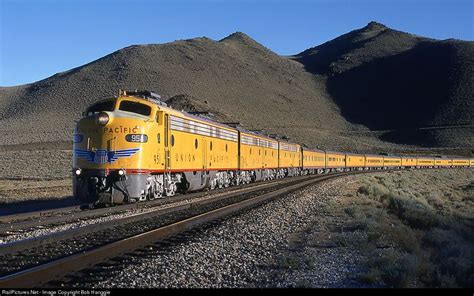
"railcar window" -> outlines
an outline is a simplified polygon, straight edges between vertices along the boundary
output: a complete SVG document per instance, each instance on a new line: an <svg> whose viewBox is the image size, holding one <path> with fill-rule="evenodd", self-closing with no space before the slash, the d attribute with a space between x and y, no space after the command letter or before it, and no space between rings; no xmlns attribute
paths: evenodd
<svg viewBox="0 0 474 296"><path fill-rule="evenodd" d="M160 133L158 133L157 136L157 142L160 143Z"/></svg>
<svg viewBox="0 0 474 296"><path fill-rule="evenodd" d="M174 146L174 135L171 135L171 146Z"/></svg>
<svg viewBox="0 0 474 296"><path fill-rule="evenodd" d="M195 139L195 149L199 148L198 147L198 141L199 140Z"/></svg>
<svg viewBox="0 0 474 296"><path fill-rule="evenodd" d="M86 114L88 115L92 115L102 111L114 111L115 101L103 101L105 102L100 102L91 106L88 109L87 107Z"/></svg>
<svg viewBox="0 0 474 296"><path fill-rule="evenodd" d="M210 143L210 149L212 152L212 140Z"/></svg>
<svg viewBox="0 0 474 296"><path fill-rule="evenodd" d="M119 110L131 112L136 113L142 115L149 116L151 113L151 107L147 105L141 103L130 101L122 101L120 104Z"/></svg>

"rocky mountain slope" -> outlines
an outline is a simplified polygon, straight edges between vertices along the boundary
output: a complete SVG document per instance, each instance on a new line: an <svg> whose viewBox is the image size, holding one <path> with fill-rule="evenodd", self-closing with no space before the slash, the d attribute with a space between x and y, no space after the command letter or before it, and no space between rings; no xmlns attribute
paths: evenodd
<svg viewBox="0 0 474 296"><path fill-rule="evenodd" d="M74 123L87 105L101 98L116 95L119 89L151 89L181 109L209 110L228 120L241 122L247 129L262 129L268 132L289 136L292 140L314 147L333 149L348 149L354 151L397 150L422 146L445 147L473 147L466 135L472 137L473 55L474 47L473 42L453 40L438 41L395 31L375 22L292 57L279 56L239 31L217 42L204 37L162 44L136 45L122 49L90 63L31 84L14 87L0 87L0 145L63 141L70 139ZM418 127L443 126L443 129L417 130ZM452 125L462 136L453 133Z"/></svg>
<svg viewBox="0 0 474 296"><path fill-rule="evenodd" d="M363 125L373 130L393 130L382 135L381 139L408 144L440 146L447 145L472 145L474 103L473 105L474 85L474 43L452 39L439 41L394 30L372 21L364 28L350 32L323 44L305 51L295 56L296 60L301 62L309 72L327 77L327 91L340 108L342 116L350 122Z"/></svg>

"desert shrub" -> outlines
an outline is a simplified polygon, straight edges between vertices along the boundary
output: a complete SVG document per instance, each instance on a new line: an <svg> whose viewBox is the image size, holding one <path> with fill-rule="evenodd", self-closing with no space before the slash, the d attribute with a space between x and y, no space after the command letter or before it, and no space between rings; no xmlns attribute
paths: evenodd
<svg viewBox="0 0 474 296"><path fill-rule="evenodd" d="M423 229L428 229L433 227L439 224L438 218L435 212L424 204L416 200L390 194L386 194L381 197L381 203L386 204L391 213L395 214L398 217L403 220L409 225L414 228Z"/></svg>
<svg viewBox="0 0 474 296"><path fill-rule="evenodd" d="M379 270L374 269L376 270L370 270L366 272L364 272L358 275L358 279L362 282L364 283L371 284L379 283L380 281L381 275L379 271Z"/></svg>
<svg viewBox="0 0 474 296"><path fill-rule="evenodd" d="M386 235L390 237L393 241L405 251L408 252L418 252L420 248L419 241L417 236L415 232L408 227L403 225L395 227L386 230L387 234Z"/></svg>
<svg viewBox="0 0 474 296"><path fill-rule="evenodd" d="M349 207L344 209L344 212L348 215L353 218L356 218L356 211L355 207L351 206Z"/></svg>
<svg viewBox="0 0 474 296"><path fill-rule="evenodd" d="M424 237L423 238L423 244L427 247L434 249L440 250L448 248L452 243L456 243L458 239L457 238L456 234L455 234L448 230L439 228L436 227L425 233Z"/></svg>
<svg viewBox="0 0 474 296"><path fill-rule="evenodd" d="M294 288L309 288L313 287L312 283L307 279L301 279L299 280L295 283Z"/></svg>
<svg viewBox="0 0 474 296"><path fill-rule="evenodd" d="M443 197L437 192L430 192L426 197L427 200L429 204L433 206L435 209L440 210L442 209L444 204L443 199Z"/></svg>
<svg viewBox="0 0 474 296"><path fill-rule="evenodd" d="M367 238L368 242L374 242L374 243L378 241L381 238L382 234L380 232L376 231L369 231L367 235Z"/></svg>
<svg viewBox="0 0 474 296"><path fill-rule="evenodd" d="M440 287L470 287L474 286L474 255L472 251L472 241L468 241L452 230L435 228L424 234L423 243L426 247L431 249L431 259L439 268L433 274L430 285Z"/></svg>
<svg viewBox="0 0 474 296"><path fill-rule="evenodd" d="M293 256L287 255L289 256L282 256L278 258L278 264L281 268L288 269L292 269L297 268L300 264L300 259L294 256Z"/></svg>
<svg viewBox="0 0 474 296"><path fill-rule="evenodd" d="M357 192L357 193L367 195L369 195L369 191L368 186L364 185L360 187L359 188Z"/></svg>
<svg viewBox="0 0 474 296"><path fill-rule="evenodd" d="M419 263L417 269L417 276L420 282L427 284L429 285L427 286L431 286L433 285L429 284L433 282L433 276L435 272L436 268L436 267L430 260L430 253L428 252L421 252L418 254L419 258Z"/></svg>
<svg viewBox="0 0 474 296"><path fill-rule="evenodd" d="M359 248L367 253L368 261L368 271L357 276L361 282L372 284L382 283L389 287L405 287L414 286L439 287L474 287L474 239L472 235L474 223L472 219L472 204L460 202L466 200L463 193L454 187L449 187L450 191L442 194L433 187L436 183L444 180L433 180L424 175L414 178L402 178L394 177L374 177L371 184L365 184L359 188L358 193L360 197L365 196L369 197L367 206L347 210L346 213L352 217L365 216L363 222L366 226L366 249ZM471 186L466 190L472 190Z"/></svg>
<svg viewBox="0 0 474 296"><path fill-rule="evenodd" d="M383 255L372 260L368 265L372 267L370 272L366 276L366 280L371 280L377 274L387 287L402 288L410 287L414 283L416 279L419 260L416 255L403 252L398 252L392 249L391 251Z"/></svg>
<svg viewBox="0 0 474 296"><path fill-rule="evenodd" d="M453 275L445 274L441 274L438 280L439 282L439 283L438 287L443 288L457 288L458 286L455 278Z"/></svg>
<svg viewBox="0 0 474 296"><path fill-rule="evenodd" d="M375 178L374 179L378 182L379 182L379 183L384 181L386 177L382 175L377 175L373 177Z"/></svg>
<svg viewBox="0 0 474 296"><path fill-rule="evenodd" d="M382 195L387 193L388 191L385 187L379 184L368 184L370 185L365 185L361 186L358 190L358 193L361 194L368 196L368 197L377 198Z"/></svg>

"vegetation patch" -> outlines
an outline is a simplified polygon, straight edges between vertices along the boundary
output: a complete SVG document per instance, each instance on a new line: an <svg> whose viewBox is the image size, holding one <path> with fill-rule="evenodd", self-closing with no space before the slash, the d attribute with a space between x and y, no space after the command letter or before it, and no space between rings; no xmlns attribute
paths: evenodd
<svg viewBox="0 0 474 296"><path fill-rule="evenodd" d="M366 254L367 271L357 275L360 281L366 283L382 283L388 287L474 287L474 269L473 210L472 199L467 196L472 194L466 189L470 186L473 175L472 171L464 171L463 178L456 179L451 177L461 173L444 170L430 171L438 177L430 179L428 171L390 173L376 176L363 176L362 184L357 190L353 204L343 211L351 218L360 219L366 226L366 242L354 242L353 246L358 248ZM363 202L368 199L376 203L370 205Z"/></svg>

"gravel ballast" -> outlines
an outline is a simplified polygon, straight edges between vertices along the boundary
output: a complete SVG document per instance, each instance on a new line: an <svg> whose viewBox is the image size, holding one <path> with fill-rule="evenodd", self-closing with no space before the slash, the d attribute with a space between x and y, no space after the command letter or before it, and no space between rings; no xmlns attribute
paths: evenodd
<svg viewBox="0 0 474 296"><path fill-rule="evenodd" d="M110 287L179 287L194 288L217 287L288 287L305 285L307 279L291 272L284 263L284 253L292 247L292 234L308 225L317 217L322 204L330 198L338 198L339 189L354 177L344 177L308 187L302 190L236 216L229 218L217 226L203 229L189 238L163 248L153 248L146 257L135 257L126 262L125 268L102 274L102 278L91 278L91 282L86 284L97 288ZM319 274L313 276L317 278L321 287L341 287L349 283L358 259L356 253L335 254L335 250L323 249L311 255L318 256L312 261L313 271L320 270ZM281 272L287 268L287 276Z"/></svg>

